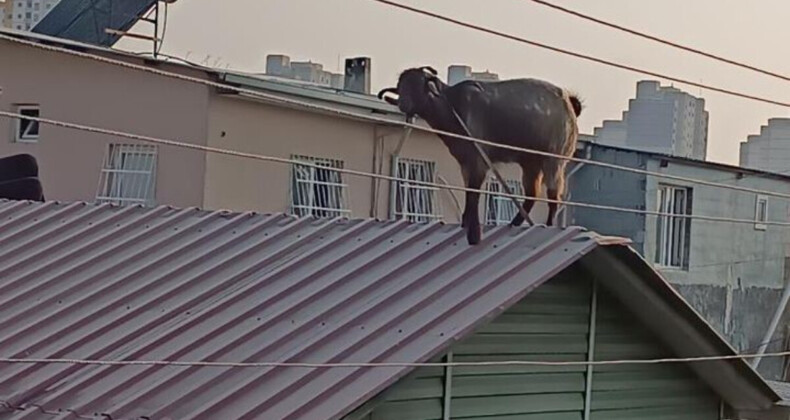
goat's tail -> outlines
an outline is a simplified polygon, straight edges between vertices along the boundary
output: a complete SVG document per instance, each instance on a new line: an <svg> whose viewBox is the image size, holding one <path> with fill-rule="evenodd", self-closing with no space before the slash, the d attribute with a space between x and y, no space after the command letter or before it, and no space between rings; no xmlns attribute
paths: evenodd
<svg viewBox="0 0 790 420"><path fill-rule="evenodd" d="M579 117L581 114L583 107L581 100L578 95L574 94L569 94L568 97L573 110L576 116Z"/></svg>

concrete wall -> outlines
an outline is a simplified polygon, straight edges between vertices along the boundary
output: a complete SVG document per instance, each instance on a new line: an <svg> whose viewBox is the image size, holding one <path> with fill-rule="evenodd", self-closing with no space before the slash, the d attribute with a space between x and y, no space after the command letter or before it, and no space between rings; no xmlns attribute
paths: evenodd
<svg viewBox="0 0 790 420"><path fill-rule="evenodd" d="M90 60L0 41L0 86L3 90L0 100L0 110L16 112L16 103L40 104L42 117L146 135L168 138L205 145L209 88ZM38 142L33 144L14 143L15 120L0 117L0 157L18 153L30 153L37 157L47 199L72 201L76 200L93 201L96 195L101 166L109 142L130 142L122 138L42 125ZM204 153L191 150L159 147L156 195L157 203L179 206L199 206L203 200L202 182L205 162Z"/></svg>
<svg viewBox="0 0 790 420"><path fill-rule="evenodd" d="M586 164L570 179L569 186L572 201L627 208L644 209L644 185L645 176ZM633 213L614 213L611 211L576 207L571 209L570 224L582 226L606 234L631 238L634 242L633 247L639 252L643 252L645 216ZM647 160L638 153L620 151L616 149L601 147L591 147L590 159L644 169Z"/></svg>
<svg viewBox="0 0 790 420"><path fill-rule="evenodd" d="M786 246L790 241L790 230L780 226L767 226L764 230L756 229L754 223L741 224L695 220L691 221L689 268L683 269L658 267L660 272L692 305L695 309L740 351L756 351L778 304L785 282ZM621 207L657 210L657 186L662 183L692 188L692 214L754 220L757 194L691 184L685 182L640 175L588 165L573 176L570 184L573 200ZM661 158L648 154L592 145L592 159L680 176L790 194L790 181L746 172L739 178L740 171L670 159L662 166ZM634 241L634 247L651 263L655 262L657 217L577 208L573 210L573 222L600 233L630 237ZM790 211L790 201L768 197L768 220L785 222ZM760 372L775 379L780 375L783 359L764 359L760 366ZM777 330L771 350L782 350L786 321Z"/></svg>
<svg viewBox="0 0 790 420"><path fill-rule="evenodd" d="M727 223L697 220L692 220L691 227L689 270L663 269L663 273L672 283L687 284L728 284L734 287L762 287L781 288L784 283L784 265L786 243L790 242L790 230L780 226L769 226L764 230L756 229L754 223ZM647 177L646 208L657 210L657 187L659 183L688 187L692 188L692 214L729 218L754 220L757 196L753 193L696 185L687 182ZM744 187L790 194L790 181L746 174L739 180L737 172L670 161L662 169L659 159L650 159L647 165L648 170L691 178L714 181ZM790 211L790 201L780 198L768 197L768 220L785 222ZM656 216L647 216L646 239L645 257L651 262L655 261Z"/></svg>

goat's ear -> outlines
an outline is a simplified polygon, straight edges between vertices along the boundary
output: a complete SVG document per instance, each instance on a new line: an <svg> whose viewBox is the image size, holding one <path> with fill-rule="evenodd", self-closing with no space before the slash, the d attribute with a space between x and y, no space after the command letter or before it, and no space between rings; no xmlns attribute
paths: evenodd
<svg viewBox="0 0 790 420"><path fill-rule="evenodd" d="M435 80L428 80L427 85L430 94L434 95L435 96L440 96L440 93Z"/></svg>

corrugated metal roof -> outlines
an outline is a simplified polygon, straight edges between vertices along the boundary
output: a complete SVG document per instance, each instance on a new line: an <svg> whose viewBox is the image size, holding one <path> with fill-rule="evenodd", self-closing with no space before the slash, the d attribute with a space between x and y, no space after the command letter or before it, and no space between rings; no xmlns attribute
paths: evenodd
<svg viewBox="0 0 790 420"><path fill-rule="evenodd" d="M578 241L581 230L538 227L528 229L499 228L488 232L483 246L469 247L458 226L397 222L298 219L283 215L238 214L163 207L154 209L122 208L83 204L0 202L0 354L12 357L59 357L93 359L338 362L343 361L424 361L448 345L595 246L594 240ZM22 366L0 366L0 400L23 409L7 413L1 418L25 419L66 410L87 417L108 413L115 420L148 417L155 419L295 419L336 418L408 372L405 368L312 370L299 368L253 369L148 367Z"/></svg>
<svg viewBox="0 0 790 420"><path fill-rule="evenodd" d="M127 31L148 11L155 5L157 0L61 0L32 30L37 33L93 44L105 46L112 46L121 38L117 35L105 33L106 28L121 31Z"/></svg>
<svg viewBox="0 0 790 420"><path fill-rule="evenodd" d="M0 201L0 353L3 357L250 362L416 362L429 360L517 301L540 284L593 250L626 243L623 239L602 238L578 228L514 228L506 226L488 229L480 246L469 246L457 225L408 223L403 221L319 220L278 215L202 211L195 209L116 207L78 203ZM135 367L56 365L0 365L0 419L41 419L44 412L60 418L165 419L338 419L408 373L409 368L243 368L139 366ZM731 348L717 341L718 350Z"/></svg>

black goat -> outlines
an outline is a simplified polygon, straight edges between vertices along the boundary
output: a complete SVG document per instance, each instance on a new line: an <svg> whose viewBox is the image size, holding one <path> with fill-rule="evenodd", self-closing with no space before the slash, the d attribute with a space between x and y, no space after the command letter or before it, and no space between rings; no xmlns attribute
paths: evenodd
<svg viewBox="0 0 790 420"><path fill-rule="evenodd" d="M409 117L419 116L435 129L478 138L502 144L539 150L571 157L575 152L578 135L577 117L581 114L582 105L578 97L555 85L537 79L515 79L489 82L465 81L450 87L438 78L436 70L428 66L408 69L401 73L396 88L387 88L379 92L378 97L396 106ZM482 145L493 163L517 163L522 167L524 188L527 196L538 196L544 183L547 188L547 198L560 201L565 189L564 170L568 160L542 156ZM481 189L489 169L473 143L462 139L439 135L459 164L467 188ZM478 212L479 193L467 192L461 226L467 229L468 244L477 244L482 239ZM550 203L547 225L552 226L557 212L557 203ZM534 204L533 200L525 199L523 209L529 214ZM519 213L510 224L519 227L525 220ZM385 93L395 93L397 98L386 97Z"/></svg>

